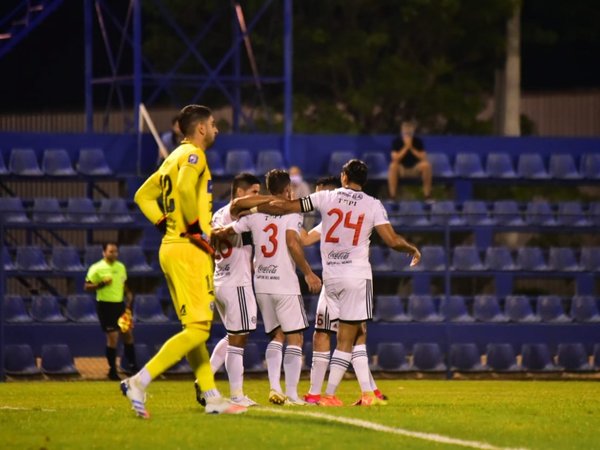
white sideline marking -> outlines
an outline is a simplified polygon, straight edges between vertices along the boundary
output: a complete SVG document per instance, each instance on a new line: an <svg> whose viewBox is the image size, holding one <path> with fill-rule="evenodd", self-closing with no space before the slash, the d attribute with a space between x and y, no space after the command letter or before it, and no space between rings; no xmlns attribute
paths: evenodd
<svg viewBox="0 0 600 450"><path fill-rule="evenodd" d="M0 410L4 410L25 411L31 411L52 412L56 412L56 410L54 409L34 408L18 407L8 406L0 406Z"/></svg>
<svg viewBox="0 0 600 450"><path fill-rule="evenodd" d="M370 430L390 433L434 442L485 450L527 450L523 448L515 448L501 447L483 442L459 439L432 433L419 432L398 428L388 426L364 420L338 416L334 416L316 412L310 412L262 407L260 408L253 408L252 411L261 412L270 412L280 414L298 415L340 423Z"/></svg>

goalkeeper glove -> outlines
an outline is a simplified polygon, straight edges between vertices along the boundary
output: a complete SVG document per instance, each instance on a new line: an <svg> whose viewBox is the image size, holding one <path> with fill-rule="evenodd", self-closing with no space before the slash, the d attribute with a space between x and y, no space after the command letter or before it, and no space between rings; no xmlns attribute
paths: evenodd
<svg viewBox="0 0 600 450"><path fill-rule="evenodd" d="M155 226L163 235L166 234L167 222L167 217L168 216L164 215L155 223Z"/></svg>
<svg viewBox="0 0 600 450"><path fill-rule="evenodd" d="M133 328L133 321L131 309L127 308L126 308L125 312L120 316L117 323L122 333L126 333L127 332Z"/></svg>
<svg viewBox="0 0 600 450"><path fill-rule="evenodd" d="M215 250L210 244L207 237L200 228L198 220L197 220L189 225L186 233L183 233L179 236L183 237L187 237L190 241L192 243L202 250L207 253L213 258L215 254Z"/></svg>

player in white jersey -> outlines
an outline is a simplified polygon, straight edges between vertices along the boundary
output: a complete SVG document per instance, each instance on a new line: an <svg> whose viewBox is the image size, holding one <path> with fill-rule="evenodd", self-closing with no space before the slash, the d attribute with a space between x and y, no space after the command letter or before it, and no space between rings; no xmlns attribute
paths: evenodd
<svg viewBox="0 0 600 450"><path fill-rule="evenodd" d="M220 241L216 250L214 279L216 306L225 328L227 335L216 344L210 359L212 371L216 373L224 363L229 378L231 402L247 407L257 405L243 393L243 356L248 334L256 329L257 317L257 307L252 285L252 238L249 232L239 235L233 235ZM231 200L246 196L258 195L260 188L260 180L254 175L247 173L241 173L234 178L231 188ZM213 214L211 228L221 228L233 223L235 211L230 202ZM201 404L204 400L198 395L199 388L196 382L197 399Z"/></svg>
<svg viewBox="0 0 600 450"><path fill-rule="evenodd" d="M327 301L324 288L319 295L315 316L315 329L313 335L313 348L310 378L310 387L308 393L304 395L304 400L317 405L321 398L321 391L325 376L330 360L331 336L336 334L338 329L338 318L332 316L327 306ZM320 223L309 231L301 233L301 239L304 246L312 245L320 241L322 230L322 224ZM340 187L339 178L331 176L318 179L315 184L316 192L323 190L332 190ZM353 359L361 357L366 350L366 323L363 334L354 346L352 351ZM377 387L372 375L369 369L369 375L373 392L380 400L386 400L386 398ZM355 404L360 405L360 400Z"/></svg>
<svg viewBox="0 0 600 450"><path fill-rule="evenodd" d="M344 165L341 175L342 188L331 191L321 191L296 201L277 200L263 203L248 204L244 207L254 207L257 211L275 214L320 211L322 218L321 251L323 266L323 278L328 307L332 315L339 317L339 327L337 335L337 345L330 362L330 371L326 392L318 404L324 406L340 406L344 404L334 395L352 359L352 350L363 334L365 320L372 320L372 275L369 257L370 235L374 229L385 243L394 250L412 254L411 266L417 264L421 257L417 248L395 233L387 217L386 211L380 201L366 194L362 190L367 180L367 166L363 161L352 159ZM381 403L372 390L368 374L368 360L366 351L352 362L362 391L361 404L366 406Z"/></svg>
<svg viewBox="0 0 600 450"><path fill-rule="evenodd" d="M254 264L254 286L259 307L261 311L265 329L271 340L267 347L266 356L270 386L269 402L276 404L302 405L306 403L298 397L297 389L302 365L302 354L303 332L308 326L296 270L296 266L300 269L311 292L318 293L321 287L321 280L314 274L304 256L299 234L302 227L302 217L298 214L284 215L252 214L241 218L225 229L219 238L235 233L251 232L255 249ZM267 173L266 180L267 187L273 196L288 201L291 197L290 177L286 171L275 169ZM280 379L282 359L284 369L286 391L284 395L281 389ZM284 341L288 343L284 355L282 350Z"/></svg>

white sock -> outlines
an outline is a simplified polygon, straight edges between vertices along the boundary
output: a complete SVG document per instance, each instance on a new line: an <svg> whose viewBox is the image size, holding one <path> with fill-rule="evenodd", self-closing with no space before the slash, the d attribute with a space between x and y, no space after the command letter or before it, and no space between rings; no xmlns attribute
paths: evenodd
<svg viewBox="0 0 600 450"><path fill-rule="evenodd" d="M225 365L229 380L231 397L239 397L243 396L243 377L244 373L243 358L244 350L245 349L229 345L226 354Z"/></svg>
<svg viewBox="0 0 600 450"><path fill-rule="evenodd" d="M150 373L148 371L145 366L133 377L132 377L135 381L142 389L146 389L152 380Z"/></svg>
<svg viewBox="0 0 600 450"><path fill-rule="evenodd" d="M331 357L329 378L326 390L326 395L334 395L336 390L344 375L350 363L352 357L352 353L343 352L336 349Z"/></svg>
<svg viewBox="0 0 600 450"><path fill-rule="evenodd" d="M368 392L372 391L371 382L371 374L369 368L368 358L366 349L366 345L362 344L353 346L352 359L352 364L362 392Z"/></svg>
<svg viewBox="0 0 600 450"><path fill-rule="evenodd" d="M268 374L271 389L281 393L281 387L280 383L282 359L283 357L282 351L283 347L282 343L275 341L271 341L267 347L265 356L267 364Z"/></svg>
<svg viewBox="0 0 600 450"><path fill-rule="evenodd" d="M302 367L302 349L298 346L288 345L286 348L283 363L285 376L286 396L294 400L298 399L297 387L298 385Z"/></svg>
<svg viewBox="0 0 600 450"><path fill-rule="evenodd" d="M312 362L310 376L310 385L309 394L316 395L321 394L322 387L323 385L326 372L329 365L330 357L330 352L313 352Z"/></svg>
<svg viewBox="0 0 600 450"><path fill-rule="evenodd" d="M371 386L371 390L375 391L378 390L376 383L374 379L371 371L369 369L370 382Z"/></svg>
<svg viewBox="0 0 600 450"><path fill-rule="evenodd" d="M214 348L210 358L211 369L214 375L217 371L221 368L225 362L227 349L229 341L228 339L228 335L220 340Z"/></svg>

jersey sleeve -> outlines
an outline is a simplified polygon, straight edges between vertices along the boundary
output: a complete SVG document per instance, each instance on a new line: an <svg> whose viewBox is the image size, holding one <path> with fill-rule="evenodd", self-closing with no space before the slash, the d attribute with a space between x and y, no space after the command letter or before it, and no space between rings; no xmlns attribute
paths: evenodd
<svg viewBox="0 0 600 450"><path fill-rule="evenodd" d="M240 234L244 232L248 232L251 231L250 224L250 216L244 216L239 219L231 224L233 229L236 234Z"/></svg>
<svg viewBox="0 0 600 450"><path fill-rule="evenodd" d="M159 206L157 199L161 196L160 176L159 172L154 172L137 191L134 198L136 203L144 215L151 223L155 224L160 220L163 215L163 212Z"/></svg>
<svg viewBox="0 0 600 450"><path fill-rule="evenodd" d="M389 222L388 214L380 200L375 200L374 204L373 217L373 222L375 226L385 224Z"/></svg>
<svg viewBox="0 0 600 450"><path fill-rule="evenodd" d="M322 234L322 222L319 223L319 224L312 228L309 232L310 233L314 232L320 234Z"/></svg>
<svg viewBox="0 0 600 450"><path fill-rule="evenodd" d="M204 153L194 148L194 149L184 153L179 159L178 163L180 168L189 167L196 171L199 175L203 173L207 165L206 161L206 157Z"/></svg>
<svg viewBox="0 0 600 450"><path fill-rule="evenodd" d="M316 210L320 211L322 207L324 199L327 198L328 191L322 191L313 193L306 197L300 199L301 203L301 211L304 213Z"/></svg>
<svg viewBox="0 0 600 450"><path fill-rule="evenodd" d="M296 231L299 235L302 228L303 223L303 219L301 215L299 214L289 214L286 226L286 230L291 230Z"/></svg>
<svg viewBox="0 0 600 450"><path fill-rule="evenodd" d="M95 284L101 281L99 274L97 270L97 264L94 264L90 266L86 275L85 280Z"/></svg>

